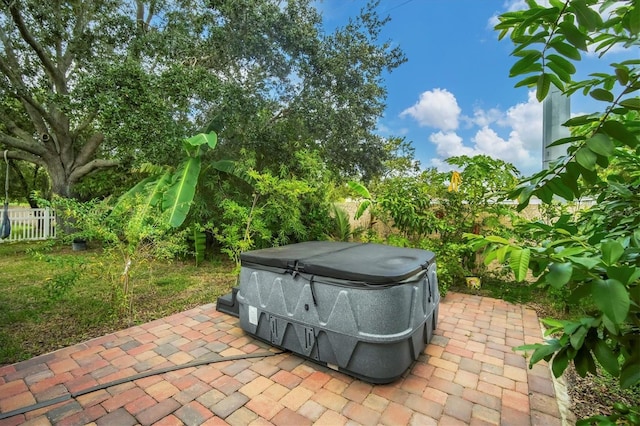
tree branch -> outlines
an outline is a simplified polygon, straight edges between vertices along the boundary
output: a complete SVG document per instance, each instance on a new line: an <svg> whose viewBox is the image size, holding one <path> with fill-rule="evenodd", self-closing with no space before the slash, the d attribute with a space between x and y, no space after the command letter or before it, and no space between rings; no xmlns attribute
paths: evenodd
<svg viewBox="0 0 640 426"><path fill-rule="evenodd" d="M84 30L90 19L90 14L84 6L86 6L81 3L79 7L73 9L76 13L76 23L73 30L73 39L68 42L67 48L62 57L62 68L66 74L75 57L74 48L80 44L78 41L82 36Z"/></svg>
<svg viewBox="0 0 640 426"><path fill-rule="evenodd" d="M83 177L94 171L101 169L107 168L114 167L121 163L117 160L96 159L82 166L75 168L72 172L69 177L69 183L73 184L80 180Z"/></svg>
<svg viewBox="0 0 640 426"><path fill-rule="evenodd" d="M95 133L89 138L78 153L74 162L74 169L81 167L88 163L95 154L95 153L104 139L104 135L101 133Z"/></svg>
<svg viewBox="0 0 640 426"><path fill-rule="evenodd" d="M38 157L22 151L7 151L7 158L10 159L21 160L29 162L38 165L42 167L46 167L46 165L42 159ZM0 153L3 157L4 151L1 151Z"/></svg>
<svg viewBox="0 0 640 426"><path fill-rule="evenodd" d="M8 147L27 152L35 156L42 157L46 154L46 150L44 146L35 142L31 142L26 140L17 138L1 133L0 134L0 142L8 146Z"/></svg>
<svg viewBox="0 0 640 426"><path fill-rule="evenodd" d="M45 70L47 70L60 94L68 94L64 76L49 57L44 49L28 30L24 21L14 1L9 7L13 20L23 38L32 48L44 66Z"/></svg>
<svg viewBox="0 0 640 426"><path fill-rule="evenodd" d="M20 78L14 74L12 70L4 61L0 61L0 70L11 82L16 90L15 95L17 99L21 100L34 124L36 128L41 134L47 131L46 126L43 120L53 123L53 121L47 111L39 103L34 100L26 87ZM6 44L5 43L5 48L10 49Z"/></svg>
<svg viewBox="0 0 640 426"><path fill-rule="evenodd" d="M4 123L8 131L12 134L23 140L28 140L32 138L32 134L30 132L26 131L18 126L14 121L9 118L9 114L7 114L6 109L2 111L2 116L0 116L0 122Z"/></svg>

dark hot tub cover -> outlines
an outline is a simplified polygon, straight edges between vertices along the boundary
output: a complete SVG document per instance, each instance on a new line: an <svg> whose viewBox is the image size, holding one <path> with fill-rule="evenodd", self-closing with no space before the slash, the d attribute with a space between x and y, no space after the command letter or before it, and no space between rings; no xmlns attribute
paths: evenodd
<svg viewBox="0 0 640 426"><path fill-rule="evenodd" d="M313 241L283 246L251 251L240 254L242 266L263 266L284 269L301 273L364 283L371 285L388 285L400 282L413 276L422 270L426 270L435 259L434 253L420 249L402 248L378 244L317 241Z"/></svg>

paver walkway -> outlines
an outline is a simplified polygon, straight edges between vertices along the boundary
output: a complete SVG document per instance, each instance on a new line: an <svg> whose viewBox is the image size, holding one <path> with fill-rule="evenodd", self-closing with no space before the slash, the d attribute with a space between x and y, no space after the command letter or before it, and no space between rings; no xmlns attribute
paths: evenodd
<svg viewBox="0 0 640 426"><path fill-rule="evenodd" d="M245 425L366 424L407 425L454 424L562 425L553 382L548 367L542 363L529 370L524 356L511 350L513 346L542 341L541 330L535 311L492 298L450 293L441 301L439 323L433 340L403 378L389 385L371 385L310 362L290 353L274 354L273 348L248 336L240 329L236 318L217 312L211 304L128 329L22 362L0 368L0 415L55 398L61 397L153 369L179 365L209 356L240 356L271 351L269 357L233 360L187 368L126 382L69 399L50 406L1 419L0 425L28 424L35 425L74 425L92 423L107 425L161 424L166 425Z"/></svg>

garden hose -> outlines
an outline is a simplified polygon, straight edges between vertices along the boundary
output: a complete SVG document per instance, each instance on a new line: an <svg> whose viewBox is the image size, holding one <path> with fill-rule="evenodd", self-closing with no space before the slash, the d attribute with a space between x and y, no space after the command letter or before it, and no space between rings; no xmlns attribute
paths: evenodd
<svg viewBox="0 0 640 426"><path fill-rule="evenodd" d="M256 358L270 357L284 353L286 351L270 352L271 351L240 355L236 355L224 357L218 355L214 357L207 357L183 364L151 370L127 377L102 384L55 398L24 407L5 413L0 413L0 420L8 418L46 407L76 398L80 396L101 390L124 383L141 379L147 377L170 372L186 368L195 367L207 364Z"/></svg>

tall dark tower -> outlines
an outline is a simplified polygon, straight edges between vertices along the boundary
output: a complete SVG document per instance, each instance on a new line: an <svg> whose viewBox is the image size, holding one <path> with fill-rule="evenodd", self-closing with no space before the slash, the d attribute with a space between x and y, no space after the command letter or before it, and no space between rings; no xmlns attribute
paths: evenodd
<svg viewBox="0 0 640 426"><path fill-rule="evenodd" d="M567 155L566 145L549 147L550 144L559 139L570 136L569 129L561 125L570 118L570 100L568 96L563 95L561 91L552 85L548 95L543 102L543 129L542 168L545 169L549 168L550 164L559 158Z"/></svg>

